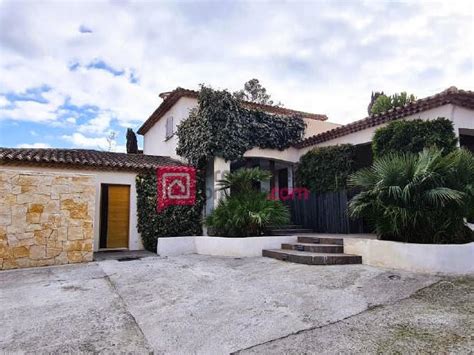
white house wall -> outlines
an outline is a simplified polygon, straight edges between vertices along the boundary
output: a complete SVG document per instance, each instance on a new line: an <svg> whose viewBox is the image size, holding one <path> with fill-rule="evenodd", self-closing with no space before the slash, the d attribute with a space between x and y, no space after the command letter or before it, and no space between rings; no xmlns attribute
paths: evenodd
<svg viewBox="0 0 474 355"><path fill-rule="evenodd" d="M99 249L100 230L100 192L101 184L113 184L130 185L130 194L129 237L129 250L142 250L143 248L140 235L137 230L137 196L135 184L135 181L137 174L133 172L107 171L90 170L82 169L66 169L41 167L19 166L5 166L5 168L11 170L39 172L51 172L60 173L81 174L92 175L95 179L95 191L96 195L95 202L95 214L93 224L94 236L93 240L95 252Z"/></svg>
<svg viewBox="0 0 474 355"><path fill-rule="evenodd" d="M307 138L324 132L335 128L341 126L341 124L334 123L325 121L321 121L312 119L303 119L306 124L306 129L304 134L304 138Z"/></svg>
<svg viewBox="0 0 474 355"><path fill-rule="evenodd" d="M453 113L453 121L455 129L457 135L459 135L459 129L474 129L474 110L473 110L458 106L454 106L452 111Z"/></svg>
<svg viewBox="0 0 474 355"><path fill-rule="evenodd" d="M174 132L176 132L177 127L181 122L189 117L189 111L197 106L197 99L185 97L181 97L148 131L144 136L144 154L152 155L167 156L176 159L181 159L181 157L176 154L176 150L178 143L178 138L175 133L170 139L166 139L166 122L169 116L173 116Z"/></svg>

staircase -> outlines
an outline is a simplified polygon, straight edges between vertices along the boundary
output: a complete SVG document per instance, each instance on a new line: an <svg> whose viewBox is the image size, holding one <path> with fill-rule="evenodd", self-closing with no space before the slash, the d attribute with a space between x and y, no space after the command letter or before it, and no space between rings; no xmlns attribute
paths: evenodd
<svg viewBox="0 0 474 355"><path fill-rule="evenodd" d="M312 265L362 264L362 256L344 254L343 238L298 236L298 243L283 243L281 249L262 250L262 256L274 258L279 260Z"/></svg>
<svg viewBox="0 0 474 355"><path fill-rule="evenodd" d="M287 236L291 235L309 233L313 233L313 231L314 230L302 228L304 227L300 225L287 225L283 226L273 226L268 229L268 235L279 236Z"/></svg>

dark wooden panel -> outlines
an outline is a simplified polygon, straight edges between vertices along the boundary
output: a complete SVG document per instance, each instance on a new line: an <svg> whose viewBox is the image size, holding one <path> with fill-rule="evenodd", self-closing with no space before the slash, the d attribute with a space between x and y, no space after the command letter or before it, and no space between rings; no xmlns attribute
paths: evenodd
<svg viewBox="0 0 474 355"><path fill-rule="evenodd" d="M298 199L286 201L286 203L290 208L292 224L296 224L301 225L305 228L313 229L316 233L339 233L343 234L354 233L366 233L371 232L362 219L353 220L348 217L347 204L350 199L355 194L354 192L340 191L338 192L330 192L318 194L311 192L308 199Z"/></svg>

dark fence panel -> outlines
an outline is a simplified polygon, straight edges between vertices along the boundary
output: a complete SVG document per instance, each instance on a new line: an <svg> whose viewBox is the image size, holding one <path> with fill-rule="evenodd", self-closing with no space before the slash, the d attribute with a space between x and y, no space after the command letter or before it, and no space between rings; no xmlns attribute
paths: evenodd
<svg viewBox="0 0 474 355"><path fill-rule="evenodd" d="M338 192L330 192L317 194L311 192L307 199L303 198L297 198L284 202L290 207L292 223L311 229L319 233L339 233L343 234L354 233L369 233L370 230L362 219L354 220L349 218L347 210L347 203L355 193L344 191Z"/></svg>

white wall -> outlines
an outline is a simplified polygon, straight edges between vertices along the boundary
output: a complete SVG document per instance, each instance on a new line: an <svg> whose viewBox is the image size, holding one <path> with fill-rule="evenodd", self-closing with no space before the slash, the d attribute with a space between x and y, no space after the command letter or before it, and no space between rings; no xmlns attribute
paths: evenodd
<svg viewBox="0 0 474 355"><path fill-rule="evenodd" d="M262 256L262 249L280 249L282 243L293 243L297 241L297 236L273 236L267 237L263 236L257 237L235 238L196 236L191 236L187 237L181 237L159 238L157 246L157 254L161 256L173 256L185 254L190 254L194 253L204 255L242 257L253 257Z"/></svg>
<svg viewBox="0 0 474 355"><path fill-rule="evenodd" d="M269 149L253 148L249 150L244 153L244 157L249 158L265 158L274 160L278 160L288 162L298 162L300 157L299 150L293 147L288 148L282 151L274 149Z"/></svg>
<svg viewBox="0 0 474 355"><path fill-rule="evenodd" d="M467 110L460 107L455 107L451 104L447 104L433 109L428 110L412 115L407 116L401 119L406 120L421 119L426 120L435 119L439 117L444 117L450 119L454 122L455 132L458 136L458 130L460 127L465 128L473 128L474 122L474 110ZM372 127L356 132L334 139L317 144L309 147L303 148L299 150L299 157L300 157L310 150L316 147L331 146L341 144L358 144L367 143L371 141L376 130L388 124L388 123ZM466 125L470 125L470 127L466 127Z"/></svg>
<svg viewBox="0 0 474 355"><path fill-rule="evenodd" d="M474 273L474 243L462 244L450 244L446 245L405 243L379 240L356 238L344 238L344 252L348 254L353 254L362 256L362 262L367 265L381 267L405 270L413 272L419 272L449 274L462 275Z"/></svg>
<svg viewBox="0 0 474 355"><path fill-rule="evenodd" d="M184 120L189 117L189 111L193 108L197 106L197 99L185 97L181 97L164 115L164 116L160 118L144 136L144 154L164 156L168 156L175 159L182 159L176 154L176 150L178 143L178 138L175 133L171 138L166 139L166 122L168 117L173 116L174 130L176 133L177 126Z"/></svg>
<svg viewBox="0 0 474 355"><path fill-rule="evenodd" d="M453 106L453 111L452 109L453 116L453 120L452 118L454 125L456 134L459 135L459 129L474 129L474 110L473 110L458 106Z"/></svg>
<svg viewBox="0 0 474 355"><path fill-rule="evenodd" d="M142 250L143 248L140 235L137 230L137 221L136 196L135 179L137 174L133 172L105 171L92 170L88 169L67 169L40 167L19 166L5 166L8 170L47 172L82 174L93 175L95 179L95 202L94 231L94 251L99 250L100 222L100 189L102 183L109 184L115 184L130 185L130 200L129 233L129 250Z"/></svg>
<svg viewBox="0 0 474 355"><path fill-rule="evenodd" d="M305 122L307 126L305 131L304 138L307 138L331 129L341 126L341 124L334 123L325 121L321 121L312 119L304 119Z"/></svg>

